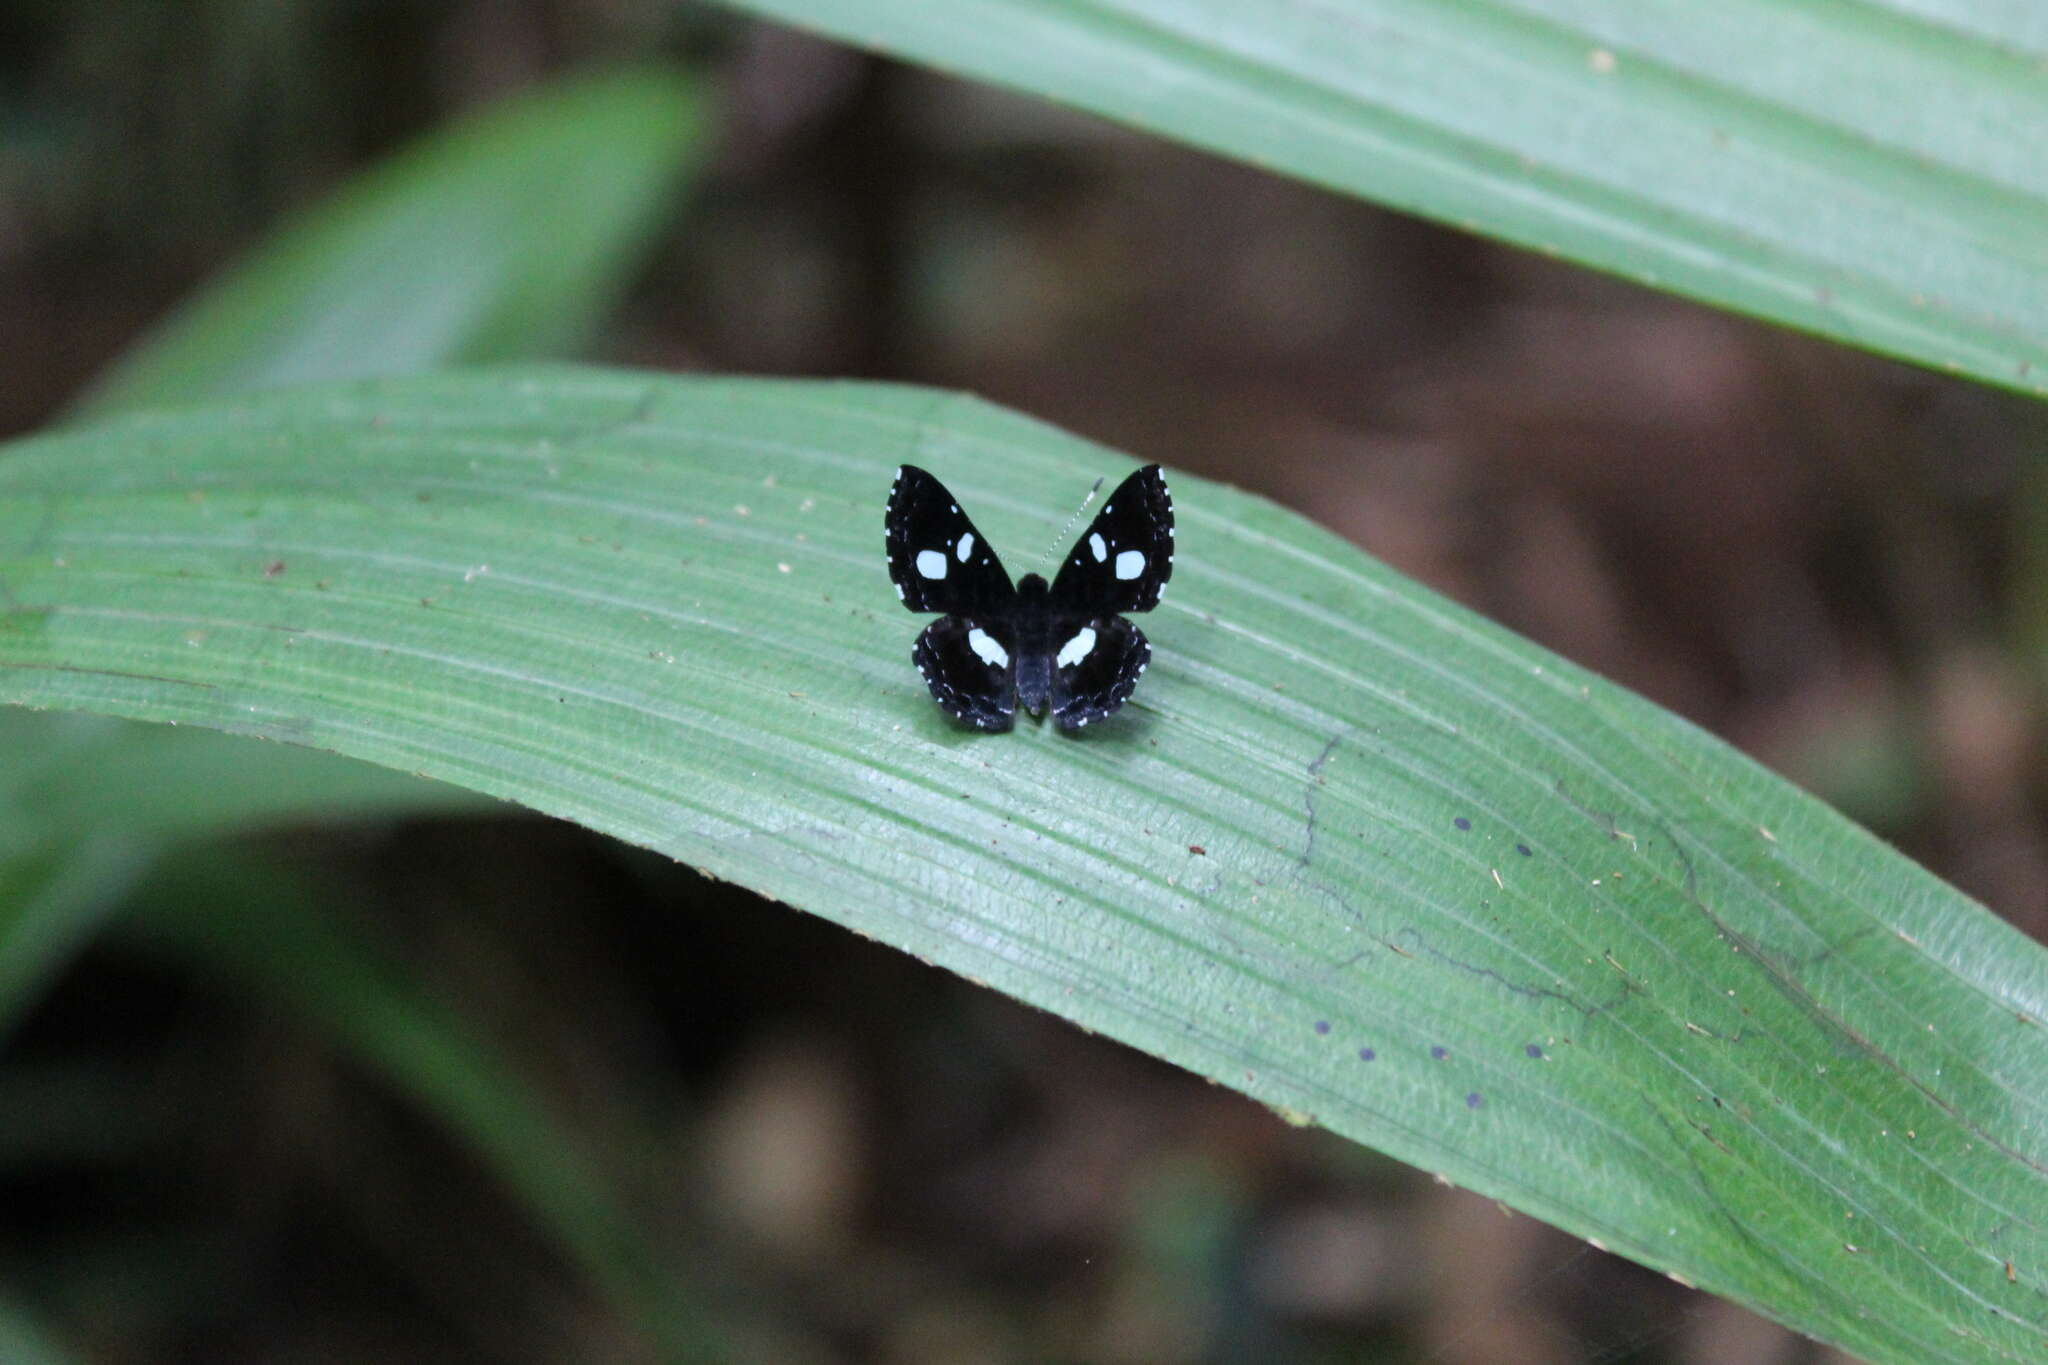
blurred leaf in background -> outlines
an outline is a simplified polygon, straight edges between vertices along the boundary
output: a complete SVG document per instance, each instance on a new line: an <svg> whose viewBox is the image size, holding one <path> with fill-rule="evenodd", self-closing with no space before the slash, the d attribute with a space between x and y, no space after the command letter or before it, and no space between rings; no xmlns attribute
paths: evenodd
<svg viewBox="0 0 2048 1365"><path fill-rule="evenodd" d="M169 402L306 381L413 372L453 364L577 354L588 346L623 288L675 211L679 194L705 152L708 112L695 80L653 69L576 78L504 102L431 137L362 176L300 217L204 290L114 366L89 396L89 411Z"/></svg>
<svg viewBox="0 0 2048 1365"><path fill-rule="evenodd" d="M2048 120L2048 29L2035 8L1977 0L1878 0L1856 5L1662 1L1513 0L1481 6L1396 0L1310 5L1284 0L956 0L942 5L876 0L727 0L738 7L894 55L1061 101L1248 162L1728 307L2040 396L2048 391L2048 159L2034 153Z"/></svg>
<svg viewBox="0 0 2048 1365"><path fill-rule="evenodd" d="M0 1295L0 1357L14 1365L69 1365L73 1358L59 1350L34 1322L28 1312L15 1304L5 1295Z"/></svg>

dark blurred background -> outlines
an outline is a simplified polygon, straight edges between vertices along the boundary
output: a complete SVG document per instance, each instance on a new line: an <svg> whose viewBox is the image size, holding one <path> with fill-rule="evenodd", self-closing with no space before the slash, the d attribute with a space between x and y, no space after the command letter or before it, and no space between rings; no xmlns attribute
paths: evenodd
<svg viewBox="0 0 2048 1365"><path fill-rule="evenodd" d="M98 373L210 276L377 159L469 111L598 63L671 61L705 76L718 125L713 151L584 357L627 366L906 380L968 389L1143 457L1272 495L1434 587L1700 723L1840 807L2040 939L2048 933L2037 686L2048 613L2048 500L2041 410L2011 398L1725 316L1067 113L688 5L639 0L15 3L0 12L0 436L57 421ZM504 814L271 832L252 842L322 885L349 927L495 1047L592 1156L703 1321L703 1358L782 1361L1823 1362L1832 1354L1726 1305L821 922L572 828ZM308 1020L117 940L88 943L0 1053L0 1279L73 1359L96 1361L642 1361L665 1351L546 1238L471 1151Z"/></svg>

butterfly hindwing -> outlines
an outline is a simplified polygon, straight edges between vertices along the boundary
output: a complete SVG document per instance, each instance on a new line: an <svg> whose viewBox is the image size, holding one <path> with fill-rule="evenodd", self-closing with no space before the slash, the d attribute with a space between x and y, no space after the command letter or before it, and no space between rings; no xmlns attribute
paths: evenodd
<svg viewBox="0 0 2048 1365"><path fill-rule="evenodd" d="M998 620L978 621L968 617L949 615L933 623L919 635L912 656L938 705L949 714L977 728L994 732L1010 729L1015 709L1015 642L1009 626Z"/></svg>
<svg viewBox="0 0 2048 1365"><path fill-rule="evenodd" d="M1148 465L1129 476L1108 499L1103 510L1073 546L1051 585L1051 601L1055 610L1085 616L1148 611L1155 607L1171 574L1174 546L1172 500L1158 465Z"/></svg>
<svg viewBox="0 0 2048 1365"><path fill-rule="evenodd" d="M900 466L885 513L885 545L890 576L904 605L913 611L987 617L1003 613L1016 597L1013 586L999 559L943 484L928 472L915 466Z"/></svg>
<svg viewBox="0 0 2048 1365"><path fill-rule="evenodd" d="M1149 660L1149 645L1139 628L1120 616L1105 616L1087 620L1055 633L1065 637L1057 641L1052 670L1051 709L1056 722L1064 729L1077 729L1116 711L1132 693Z"/></svg>

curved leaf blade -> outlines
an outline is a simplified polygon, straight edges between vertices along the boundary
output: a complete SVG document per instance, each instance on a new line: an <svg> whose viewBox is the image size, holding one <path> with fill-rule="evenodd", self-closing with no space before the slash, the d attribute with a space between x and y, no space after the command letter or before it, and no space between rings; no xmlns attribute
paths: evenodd
<svg viewBox="0 0 2048 1365"><path fill-rule="evenodd" d="M1123 459L985 404L911 388L537 371L327 388L125 419L16 445L0 466L0 700L187 722L325 747L449 780L586 823L805 907L1496 1197L1880 1361L2024 1361L2042 1347L2048 1225L2048 953L1816 803L1686 724L1402 580L1337 539L1254 497L1176 476L1180 561L1166 604L1143 621L1156 655L1143 688L1114 722L1078 741L1029 727L996 739L959 733L932 707L906 657L917 622L896 607L881 565L879 512L894 464L911 459L940 473L1019 572L1088 482Z"/></svg>
<svg viewBox="0 0 2048 1365"><path fill-rule="evenodd" d="M554 82L428 135L317 205L211 284L103 376L88 402L95 412L313 381L405 373L461 361L502 361L573 353L586 341L705 148L707 117L696 80L676 72L638 69Z"/></svg>
<svg viewBox="0 0 2048 1365"><path fill-rule="evenodd" d="M1743 313L2023 391L2048 395L2048 165L2038 152L2048 131L2048 31L2033 8L1981 0L1871 0L1825 5L1769 0L1496 0L1466 5L1430 0L921 0L725 0L736 7L949 71L1038 94L1207 149Z"/></svg>

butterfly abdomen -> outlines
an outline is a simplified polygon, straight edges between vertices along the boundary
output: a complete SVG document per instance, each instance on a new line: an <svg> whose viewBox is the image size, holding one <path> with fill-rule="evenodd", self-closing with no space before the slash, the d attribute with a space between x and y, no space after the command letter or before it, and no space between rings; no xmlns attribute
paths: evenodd
<svg viewBox="0 0 2048 1365"><path fill-rule="evenodd" d="M1019 648L1015 678L1018 705L1034 715L1041 714L1049 703L1053 670L1051 651L1052 622L1049 611L1049 585L1043 577L1034 573L1025 575L1018 583L1015 621Z"/></svg>

